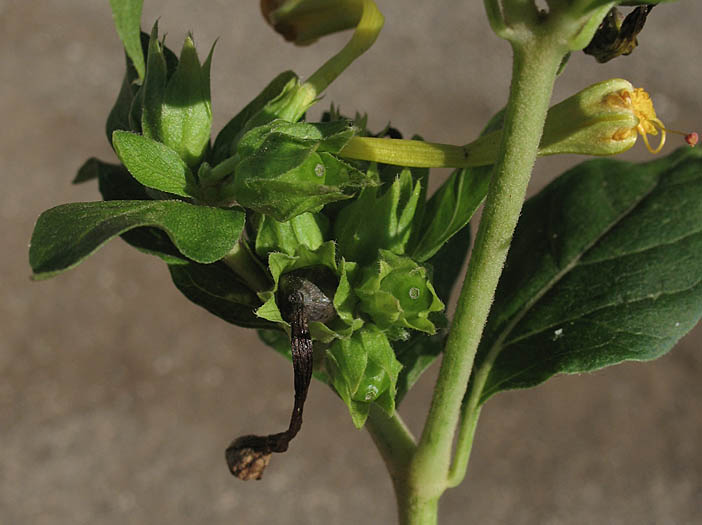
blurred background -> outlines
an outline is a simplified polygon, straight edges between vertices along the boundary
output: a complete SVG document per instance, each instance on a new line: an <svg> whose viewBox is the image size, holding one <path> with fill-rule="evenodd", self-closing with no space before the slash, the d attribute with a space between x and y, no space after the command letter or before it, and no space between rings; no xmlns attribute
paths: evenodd
<svg viewBox="0 0 702 525"><path fill-rule="evenodd" d="M224 448L239 434L281 431L287 424L292 402L291 365L259 342L254 332L228 325L187 301L172 285L164 264L115 239L75 270L48 281L31 283L26 251L35 219L43 210L64 202L99 200L96 184L70 185L73 175L88 156L115 160L102 129L122 80L124 61L107 2L0 0L0 116L0 216L4 246L0 260L0 524L302 524L393 523L396 518L392 489L381 460L366 432L355 430L343 404L321 383L312 383L302 431L286 454L274 456L262 481L245 483L231 477L224 462ZM533 390L502 393L489 401L481 416L467 480L442 498L441 523L578 524L690 524L702 522L702 358L699 327L665 357L647 364L628 363L593 374L556 378ZM381 128L389 121L406 135L418 133L430 141L468 143L506 99L511 66L509 46L490 32L481 2L377 0L387 23L376 45L332 85L313 117L334 101L345 113L368 112L372 127ZM146 0L142 24L148 29L158 17L169 46L178 50L187 32L192 31L202 57L219 37L212 68L215 132L281 70L294 69L304 78L346 42L350 33L327 38L306 49L287 44L263 22L256 2ZM599 66L592 57L576 54L556 85L555 102L596 81L620 76L650 91L661 119L671 128L700 129L702 70L699 30L702 3L686 0L654 9L634 54ZM416 431L425 414L436 371L435 365L406 400L400 410ZM581 158L540 159L530 193ZM650 156L639 143L624 159L647 160ZM438 169L434 184L447 175Z"/></svg>

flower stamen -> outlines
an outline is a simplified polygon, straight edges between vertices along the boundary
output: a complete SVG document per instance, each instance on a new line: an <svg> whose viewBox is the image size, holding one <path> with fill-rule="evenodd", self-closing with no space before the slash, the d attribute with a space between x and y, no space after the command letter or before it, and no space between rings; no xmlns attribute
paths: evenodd
<svg viewBox="0 0 702 525"><path fill-rule="evenodd" d="M686 142L693 147L698 141L697 133L687 133L666 128L662 121L657 117L649 94L641 88L636 88L632 91L624 89L610 95L606 98L605 103L611 107L626 108L632 111L638 120L638 124L633 128L617 132L613 138L620 139L629 137L632 133L641 135L647 150L653 154L660 153L666 141L667 134L672 133L684 136ZM649 144L648 135L658 135L660 130L660 143L654 148Z"/></svg>

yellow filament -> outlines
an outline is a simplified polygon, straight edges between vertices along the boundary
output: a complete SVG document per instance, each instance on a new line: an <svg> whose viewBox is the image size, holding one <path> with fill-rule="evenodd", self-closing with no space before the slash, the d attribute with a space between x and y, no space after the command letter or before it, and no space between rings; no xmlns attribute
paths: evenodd
<svg viewBox="0 0 702 525"><path fill-rule="evenodd" d="M624 108L631 110L637 118L639 122L636 127L628 131L632 132L637 132L641 135L645 145L649 152L655 154L661 151L665 143L667 130L661 120L657 118L653 104L647 92L641 88L636 88L632 91L626 90L621 90L615 94L610 95L606 98L606 102L609 106ZM661 138L657 148L652 148L648 140L648 134L657 135L660 129L661 134Z"/></svg>
<svg viewBox="0 0 702 525"><path fill-rule="evenodd" d="M650 123L653 124L653 131L649 132L653 135L657 135L657 129L660 129L661 133L661 138L658 146L654 150L649 144L647 136L647 132L644 126L640 123L637 127L637 129L641 135L646 147L650 153L655 154L659 153L662 149L665 143L667 131L662 122L658 118L654 118L649 120Z"/></svg>

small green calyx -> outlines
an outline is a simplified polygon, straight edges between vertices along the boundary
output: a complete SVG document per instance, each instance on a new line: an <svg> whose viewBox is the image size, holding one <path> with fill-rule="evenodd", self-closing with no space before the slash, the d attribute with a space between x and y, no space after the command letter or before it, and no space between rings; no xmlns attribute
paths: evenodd
<svg viewBox="0 0 702 525"><path fill-rule="evenodd" d="M169 71L163 45L158 38L158 25L154 24L149 43L146 74L142 93L141 126L144 136L164 144L178 153L189 167L195 167L203 160L210 138L212 117L210 89L210 67L214 45L203 65L199 61L192 38L188 36L185 41L177 65L173 71Z"/></svg>
<svg viewBox="0 0 702 525"><path fill-rule="evenodd" d="M406 329L412 329L431 334L435 333L436 327L429 318L431 313L443 311L444 305L436 294L427 274L426 269L407 257L396 255L386 250L380 250L380 256L375 264L364 269L355 291L360 300L360 309L371 317L380 328L388 330L392 337L402 337Z"/></svg>
<svg viewBox="0 0 702 525"><path fill-rule="evenodd" d="M628 81L621 79L611 79L590 86L549 109L547 119L539 149L539 155L549 155L566 153L604 156L618 154L628 150L635 144L637 135L628 131L636 128L639 123L637 115L630 107L611 103L611 97L622 91L634 91L633 87Z"/></svg>

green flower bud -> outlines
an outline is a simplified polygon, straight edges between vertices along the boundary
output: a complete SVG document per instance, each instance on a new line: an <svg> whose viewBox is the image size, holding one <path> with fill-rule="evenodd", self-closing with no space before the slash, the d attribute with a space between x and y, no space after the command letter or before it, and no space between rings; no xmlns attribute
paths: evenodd
<svg viewBox="0 0 702 525"><path fill-rule="evenodd" d="M405 328L409 328L432 334L437 330L429 315L433 312L441 312L445 306L435 293L433 286L426 275L426 269L407 257L399 256L385 250L380 250L380 255L375 264L363 270L360 282L355 291L360 300L360 309L368 314L379 327L397 334Z"/></svg>
<svg viewBox="0 0 702 525"><path fill-rule="evenodd" d="M141 127L144 135L167 146L176 151L189 167L197 166L201 161L209 144L212 118L210 88L210 69L213 47L204 63L200 64L192 39L189 35L185 41L175 70L171 73L168 69L163 45L158 39L158 27L155 23L149 43L146 74L142 91Z"/></svg>

